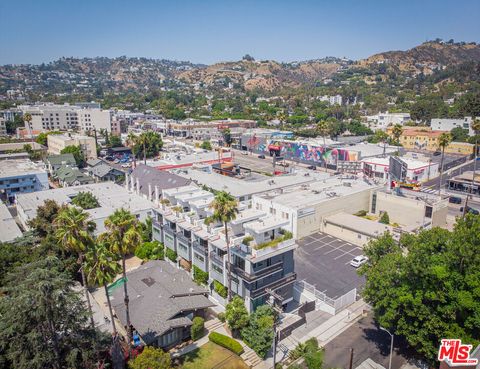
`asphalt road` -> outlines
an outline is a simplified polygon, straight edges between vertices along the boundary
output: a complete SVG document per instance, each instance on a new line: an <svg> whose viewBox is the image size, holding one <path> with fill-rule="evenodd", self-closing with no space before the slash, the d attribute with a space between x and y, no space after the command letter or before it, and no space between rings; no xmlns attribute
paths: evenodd
<svg viewBox="0 0 480 369"><path fill-rule="evenodd" d="M348 368L350 356L350 349L353 348L353 368L355 368L365 360L369 358L388 369L389 363L390 343L391 339L389 334L379 329L370 314L356 323L327 344L325 348L324 368ZM392 359L392 369L399 369L409 358L413 358L414 354L412 350L408 348L405 342L396 337L394 339L394 349Z"/></svg>
<svg viewBox="0 0 480 369"><path fill-rule="evenodd" d="M443 176L442 177L442 189L445 189L446 186L449 178L450 179L451 178L467 171L473 171L474 165L474 163L475 162L471 161L466 164L456 169L451 169L445 172ZM422 187L429 187L438 188L440 181L440 177L436 177L436 178L430 180L423 183ZM480 169L480 164L477 160L477 169Z"/></svg>

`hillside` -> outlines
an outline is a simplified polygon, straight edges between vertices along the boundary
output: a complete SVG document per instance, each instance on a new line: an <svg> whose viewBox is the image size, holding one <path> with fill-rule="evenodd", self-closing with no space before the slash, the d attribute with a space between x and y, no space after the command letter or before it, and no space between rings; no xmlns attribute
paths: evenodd
<svg viewBox="0 0 480 369"><path fill-rule="evenodd" d="M365 67L370 67L374 65L384 64L399 72L415 75L422 72L426 75L432 74L435 70L440 70L446 67L470 61L480 62L480 45L473 43L468 44L464 43L447 43L430 41L422 44L406 51L391 51L373 55L366 59L361 60L356 63L356 66Z"/></svg>

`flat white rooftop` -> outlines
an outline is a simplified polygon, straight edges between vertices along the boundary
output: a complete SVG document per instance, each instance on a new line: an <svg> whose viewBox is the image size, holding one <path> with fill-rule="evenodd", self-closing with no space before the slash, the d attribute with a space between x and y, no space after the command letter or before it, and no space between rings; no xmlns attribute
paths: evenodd
<svg viewBox="0 0 480 369"><path fill-rule="evenodd" d="M384 149L383 144L361 143L349 146L343 146L338 149L343 149L349 151L355 151L359 153L360 158L359 156L358 160L365 158L378 156L383 155ZM388 154L394 153L396 151L400 148L393 146L389 146L387 145L385 149L385 153Z"/></svg>
<svg viewBox="0 0 480 369"><path fill-rule="evenodd" d="M339 177L331 177L321 181L317 181L301 186L287 189L282 192L276 191L272 191L258 196L264 199L267 199L277 204L285 206L289 208L298 210L313 206L323 202L335 200L341 197L368 190L382 187L368 183L362 179L343 179Z"/></svg>
<svg viewBox="0 0 480 369"><path fill-rule="evenodd" d="M133 213L137 213L144 210L152 209L153 205L150 201L127 190L123 187L110 182L97 183L72 187L60 188L17 195L16 206L21 208L29 220L36 216L37 208L42 205L47 200L55 200L59 205L71 203L72 199L80 192L91 192L97 199L100 205L98 208L86 210L86 212L90 214L93 219L99 219L107 217L113 213L117 209L123 208Z"/></svg>
<svg viewBox="0 0 480 369"><path fill-rule="evenodd" d="M325 217L325 221L334 225L355 231L359 233L365 234L372 237L377 237L388 231L393 234L393 227L391 226L367 219L343 212L341 212L336 214Z"/></svg>
<svg viewBox="0 0 480 369"><path fill-rule="evenodd" d="M412 169L412 170L430 166L429 163L424 161L412 159L407 157L401 157L401 158L407 165L408 169ZM373 158L369 158L362 160L363 162L378 165L380 165L388 167L390 162L390 161L389 157L371 157ZM430 165L437 165L439 164L434 163L431 163Z"/></svg>
<svg viewBox="0 0 480 369"><path fill-rule="evenodd" d="M10 159L0 161L0 178L35 174L44 173L46 174L46 170L44 169L43 165L33 162L28 159Z"/></svg>
<svg viewBox="0 0 480 369"><path fill-rule="evenodd" d="M313 182L319 179L327 178L330 175L323 173L313 173L306 176L305 173L290 174L272 177L265 176L257 177L252 180L236 178L222 175L214 172L210 173L192 168L180 170L176 172L180 176L191 179L200 185L204 185L217 191L226 191L236 198L266 192L272 190Z"/></svg>
<svg viewBox="0 0 480 369"><path fill-rule="evenodd" d="M0 237L0 242L7 242L12 241L18 237L22 237L22 232L18 226L8 210L7 206L0 201L0 230L1 228Z"/></svg>

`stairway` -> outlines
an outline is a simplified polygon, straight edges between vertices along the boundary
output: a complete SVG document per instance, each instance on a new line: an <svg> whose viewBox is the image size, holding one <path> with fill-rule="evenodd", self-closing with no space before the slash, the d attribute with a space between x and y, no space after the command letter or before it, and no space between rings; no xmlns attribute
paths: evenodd
<svg viewBox="0 0 480 369"><path fill-rule="evenodd" d="M224 322L223 324L219 319L215 318L210 320L205 323L205 328L208 332L212 332L223 326Z"/></svg>
<svg viewBox="0 0 480 369"><path fill-rule="evenodd" d="M244 349L244 353L240 356L244 361L248 367L253 368L263 362L263 361L252 349L245 345L242 345Z"/></svg>

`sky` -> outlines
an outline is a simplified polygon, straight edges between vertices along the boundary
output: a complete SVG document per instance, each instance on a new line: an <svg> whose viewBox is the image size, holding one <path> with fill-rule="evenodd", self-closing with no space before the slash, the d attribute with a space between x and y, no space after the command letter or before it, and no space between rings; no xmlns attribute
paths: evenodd
<svg viewBox="0 0 480 369"><path fill-rule="evenodd" d="M260 60L269 59L280 61L305 60L333 56L355 59L365 58L375 53L392 50L406 50L428 40L437 38L480 42L480 0L341 0L236 0L0 0L0 64L45 63L64 57L126 56L183 60L208 64L220 61L238 60L247 53Z"/></svg>

